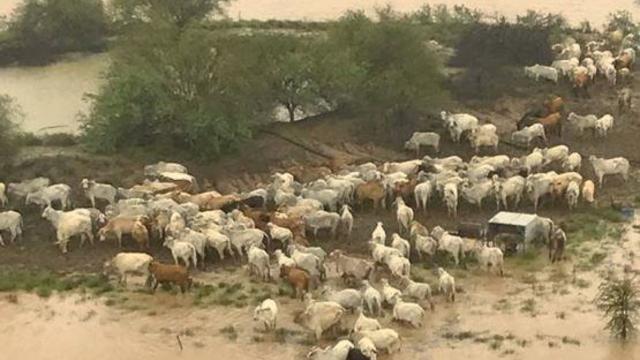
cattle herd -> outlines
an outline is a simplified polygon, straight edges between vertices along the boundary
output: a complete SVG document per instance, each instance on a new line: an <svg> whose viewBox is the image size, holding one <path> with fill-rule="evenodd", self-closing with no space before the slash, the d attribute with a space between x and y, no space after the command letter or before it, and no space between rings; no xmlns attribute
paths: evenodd
<svg viewBox="0 0 640 360"><path fill-rule="evenodd" d="M607 159L592 155L585 159L594 169L595 178L591 181L580 174L583 156L564 145L535 148L526 156L512 158L506 155L473 156L468 162L457 156L441 157L426 156L413 160L380 164L369 163L345 166L334 173L304 184L299 182L289 173L274 172L268 185L245 193L223 195L213 190L199 193L196 179L181 164L161 162L144 167L145 183L126 189L84 178L78 186L93 207L72 209L71 185L51 183L47 177L0 185L0 204L4 207L37 206L55 230L56 244L62 253L67 253L72 239L80 241L74 251L80 251L86 242L113 240L118 248L132 240L140 252L120 252L104 266L115 271L124 285L128 274L144 274L154 289L161 283L175 284L185 291L191 286L190 271L204 270L208 263L231 257L238 261L246 261L250 275L261 281L271 281L274 273L291 286L306 307L299 320L319 339L349 312L358 313L350 340L343 340L332 347L312 349L308 357L314 359L375 359L380 352L392 353L400 349L400 337L395 330L382 327L376 318L383 315L385 308L391 309L393 319L416 328L422 327L426 307L432 310L436 293L452 303L456 298L456 280L446 269L433 264L434 255L440 252L451 258L455 267L467 256L475 256L481 267L503 275L503 249L497 244L468 240L472 237L482 240L485 234L481 228L454 232L436 225L431 231L414 219L416 212L426 212L437 205L445 207L450 217L457 218L459 205L463 202L480 209L489 202L498 209L517 210L527 199L537 211L545 199L563 200L571 210L582 200L588 206L595 203L596 184L603 187L605 176L620 175L626 181L630 168L629 161L622 157ZM597 49L598 43L588 43L584 59L577 43L563 47L553 46L569 60L558 59L550 68L539 66L526 68L526 73L536 78L547 78L557 81L558 73L578 81L584 72L592 80L600 72L612 83L611 74L632 66L636 53L626 48L615 58ZM389 236L383 222L377 222L367 241L371 257L361 257L336 248L327 255L324 248L310 246L309 241L327 238L350 239L357 213L368 209L394 211L398 229ZM547 143L551 135L561 136L564 100L555 96L545 103L542 110L528 112L519 122L510 140L528 147L537 142ZM497 152L500 139L495 124L481 124L474 115L442 111L442 130L456 143L466 138L477 154L486 146ZM567 120L579 133L589 129L604 137L613 125L613 117L569 113ZM0 228L12 243L24 236L22 215L14 209L0 213ZM423 147L430 147L436 154L441 150L440 133L414 133L404 146L419 155ZM254 319L263 324L266 330L275 330L279 305L272 299L267 299L254 309ZM541 241L551 244L567 241L564 231L549 219L540 217L537 226ZM412 280L411 264L425 261L433 265L437 292L429 284ZM163 264L150 255L153 241L164 246L175 264ZM344 287L340 289L324 284L329 274L342 279ZM619 100L622 108L630 103L630 92L625 88ZM562 258L554 251L553 261ZM0 235L0 245L7 245Z"/></svg>

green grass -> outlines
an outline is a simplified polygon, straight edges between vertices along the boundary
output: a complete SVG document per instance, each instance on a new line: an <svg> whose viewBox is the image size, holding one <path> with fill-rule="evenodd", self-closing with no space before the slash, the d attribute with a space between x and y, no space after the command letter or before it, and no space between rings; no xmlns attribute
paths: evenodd
<svg viewBox="0 0 640 360"><path fill-rule="evenodd" d="M75 290L80 290L84 291L88 290L97 295L113 291L113 286L109 283L107 278L99 275L72 275L62 276L49 271L41 270L0 270L0 292L24 291L33 292L42 297L49 297L54 292L63 292Z"/></svg>
<svg viewBox="0 0 640 360"><path fill-rule="evenodd" d="M65 147L74 146L78 144L78 138L79 139L76 135L65 133L53 133L49 134L37 135L29 132L25 132L18 135L17 140L19 145L28 146L42 146Z"/></svg>
<svg viewBox="0 0 640 360"><path fill-rule="evenodd" d="M622 223L624 219L621 213L615 210L608 208L589 209L588 211L575 213L565 222L568 237L570 243L578 243L588 241L598 241L608 236L618 239L622 235L622 229L618 224Z"/></svg>
<svg viewBox="0 0 640 360"><path fill-rule="evenodd" d="M252 304L257 304L272 296L272 290L270 286L266 285L262 287L246 286L240 282L229 283L225 282L221 282L216 285L211 284L195 286L193 302L193 305L204 307L212 305L231 306L238 308L242 308Z"/></svg>
<svg viewBox="0 0 640 360"><path fill-rule="evenodd" d="M567 337L569 336L565 336L562 338L562 342L565 344L570 344L578 346L580 346L581 342L578 340L573 338Z"/></svg>

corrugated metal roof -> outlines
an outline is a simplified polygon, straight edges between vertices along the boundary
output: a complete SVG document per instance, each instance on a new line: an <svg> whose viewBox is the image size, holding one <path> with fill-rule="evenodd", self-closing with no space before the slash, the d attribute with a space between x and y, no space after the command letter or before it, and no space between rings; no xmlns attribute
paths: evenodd
<svg viewBox="0 0 640 360"><path fill-rule="evenodd" d="M526 226L528 225L537 218L537 215L533 214L518 213L510 212L503 212L499 212L499 213L489 220L489 224L502 224L520 226Z"/></svg>

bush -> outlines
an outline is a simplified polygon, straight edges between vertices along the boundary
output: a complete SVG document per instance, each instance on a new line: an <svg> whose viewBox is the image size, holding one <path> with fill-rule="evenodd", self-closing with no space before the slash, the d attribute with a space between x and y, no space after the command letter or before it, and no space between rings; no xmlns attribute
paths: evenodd
<svg viewBox="0 0 640 360"><path fill-rule="evenodd" d="M18 141L19 128L18 123L21 121L22 115L21 109L16 104L12 98L6 95L0 95L0 157L10 156L14 154L20 144Z"/></svg>
<svg viewBox="0 0 640 360"><path fill-rule="evenodd" d="M114 54L114 61L106 75L106 82L97 95L93 96L89 114L82 120L85 144L91 149L101 152L115 152L125 148L148 146L183 149L200 158L211 158L236 148L242 141L250 136L254 119L266 118L266 108L260 99L264 87L253 71L254 62L259 62L245 51L245 44L234 39L213 37L208 31L197 28L179 30L170 26L157 28L154 24L127 37Z"/></svg>
<svg viewBox="0 0 640 360"><path fill-rule="evenodd" d="M553 55L549 45L552 27L535 19L526 19L521 23L509 23L504 20L496 24L480 23L471 26L462 37L456 47L456 55L450 60L453 66L468 67L466 71L460 80L458 86L460 95L472 98L492 99L513 90L513 75L505 70L509 67L519 67L535 64L549 64L553 59Z"/></svg>
<svg viewBox="0 0 640 360"><path fill-rule="evenodd" d="M623 340L627 340L636 330L635 324L640 313L640 293L634 280L629 278L626 278L621 280L611 279L603 282L599 287L599 292L595 300L597 307L603 312L603 316L607 319L606 329L610 330L613 335Z"/></svg>
<svg viewBox="0 0 640 360"><path fill-rule="evenodd" d="M13 13L8 22L8 28L0 41L0 61L5 63L13 61L37 65L49 62L58 54L70 51L100 51L104 48L107 31L107 21L102 0L25 0Z"/></svg>

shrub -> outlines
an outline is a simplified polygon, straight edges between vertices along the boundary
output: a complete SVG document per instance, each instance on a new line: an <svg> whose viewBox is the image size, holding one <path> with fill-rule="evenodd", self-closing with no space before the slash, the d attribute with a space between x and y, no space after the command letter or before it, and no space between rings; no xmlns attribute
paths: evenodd
<svg viewBox="0 0 640 360"><path fill-rule="evenodd" d="M107 31L107 22L102 0L25 0L13 13L8 23L8 27L4 42L0 44L0 61L17 61L30 64L42 64L51 61L56 54L71 51L99 51L104 48Z"/></svg>
<svg viewBox="0 0 640 360"><path fill-rule="evenodd" d="M628 339L636 330L635 324L638 319L640 311L640 293L634 279L626 278L621 280L611 279L603 282L599 287L599 291L595 301L598 308L603 312L603 316L607 319L606 327L614 336L624 340Z"/></svg>
<svg viewBox="0 0 640 360"><path fill-rule="evenodd" d="M16 104L12 98L6 95L0 95L0 156L7 156L12 155L16 152L17 148L20 144L18 140L19 128L18 124L22 118L22 113L20 107Z"/></svg>

